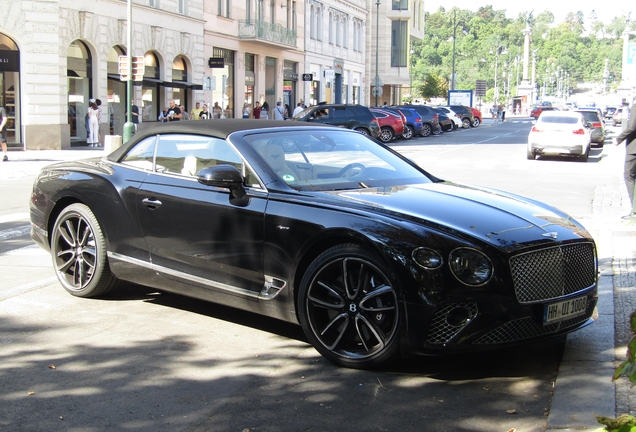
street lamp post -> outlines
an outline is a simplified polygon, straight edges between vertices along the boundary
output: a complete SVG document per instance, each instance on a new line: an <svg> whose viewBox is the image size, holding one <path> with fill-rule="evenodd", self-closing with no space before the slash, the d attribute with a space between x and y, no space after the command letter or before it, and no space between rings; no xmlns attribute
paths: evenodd
<svg viewBox="0 0 636 432"><path fill-rule="evenodd" d="M456 31L457 27L456 18L456 14L457 10L455 9L454 8L453 27L454 27L453 34L453 43L452 60L451 83L451 90L455 90L455 67L456 45Z"/></svg>
<svg viewBox="0 0 636 432"><path fill-rule="evenodd" d="M379 74L379 12L380 0L377 0L376 3L376 62L375 67L376 71L375 84L375 106L378 107L379 85L380 81Z"/></svg>
<svg viewBox="0 0 636 432"><path fill-rule="evenodd" d="M495 48L495 69L494 90L494 103L498 105L498 98L499 96L497 79L498 77L498 63L499 49L504 47L502 46L504 45L499 45L499 36L497 36Z"/></svg>

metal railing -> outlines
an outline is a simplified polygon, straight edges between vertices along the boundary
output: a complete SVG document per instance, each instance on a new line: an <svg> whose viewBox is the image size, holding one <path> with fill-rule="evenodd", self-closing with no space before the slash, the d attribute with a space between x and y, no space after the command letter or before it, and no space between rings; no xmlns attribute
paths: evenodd
<svg viewBox="0 0 636 432"><path fill-rule="evenodd" d="M288 29L279 24L273 24L258 20L249 20L241 19L239 22L239 38L244 39L255 39L295 47L297 43L297 34L295 30Z"/></svg>

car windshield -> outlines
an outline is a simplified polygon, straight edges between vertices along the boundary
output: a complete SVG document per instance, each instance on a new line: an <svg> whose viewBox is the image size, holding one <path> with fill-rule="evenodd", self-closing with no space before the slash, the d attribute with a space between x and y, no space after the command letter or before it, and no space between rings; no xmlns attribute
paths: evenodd
<svg viewBox="0 0 636 432"><path fill-rule="evenodd" d="M280 131L247 135L245 139L261 156L274 172L291 187L297 190L310 190L329 191L427 183L434 181L422 170L411 164L397 154L361 134L335 129L311 130Z"/></svg>

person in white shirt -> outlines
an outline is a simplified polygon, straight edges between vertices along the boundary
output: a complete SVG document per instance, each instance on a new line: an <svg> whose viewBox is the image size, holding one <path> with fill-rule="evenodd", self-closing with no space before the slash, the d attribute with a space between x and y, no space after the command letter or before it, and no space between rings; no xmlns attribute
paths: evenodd
<svg viewBox="0 0 636 432"><path fill-rule="evenodd" d="M304 109L301 102L299 102L293 112L293 116L295 116L299 113Z"/></svg>

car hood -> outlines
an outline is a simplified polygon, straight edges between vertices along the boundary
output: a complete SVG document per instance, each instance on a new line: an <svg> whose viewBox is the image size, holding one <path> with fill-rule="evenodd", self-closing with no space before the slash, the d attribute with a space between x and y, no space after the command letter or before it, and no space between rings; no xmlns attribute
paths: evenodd
<svg viewBox="0 0 636 432"><path fill-rule="evenodd" d="M577 222L566 214L543 203L500 191L445 182L427 184L331 192L334 199L347 201L347 207L357 206L372 207L374 212L381 212L430 226L441 230L461 233L481 240L501 249L513 250L528 247L528 242L535 245L567 240L590 239L589 233Z"/></svg>

